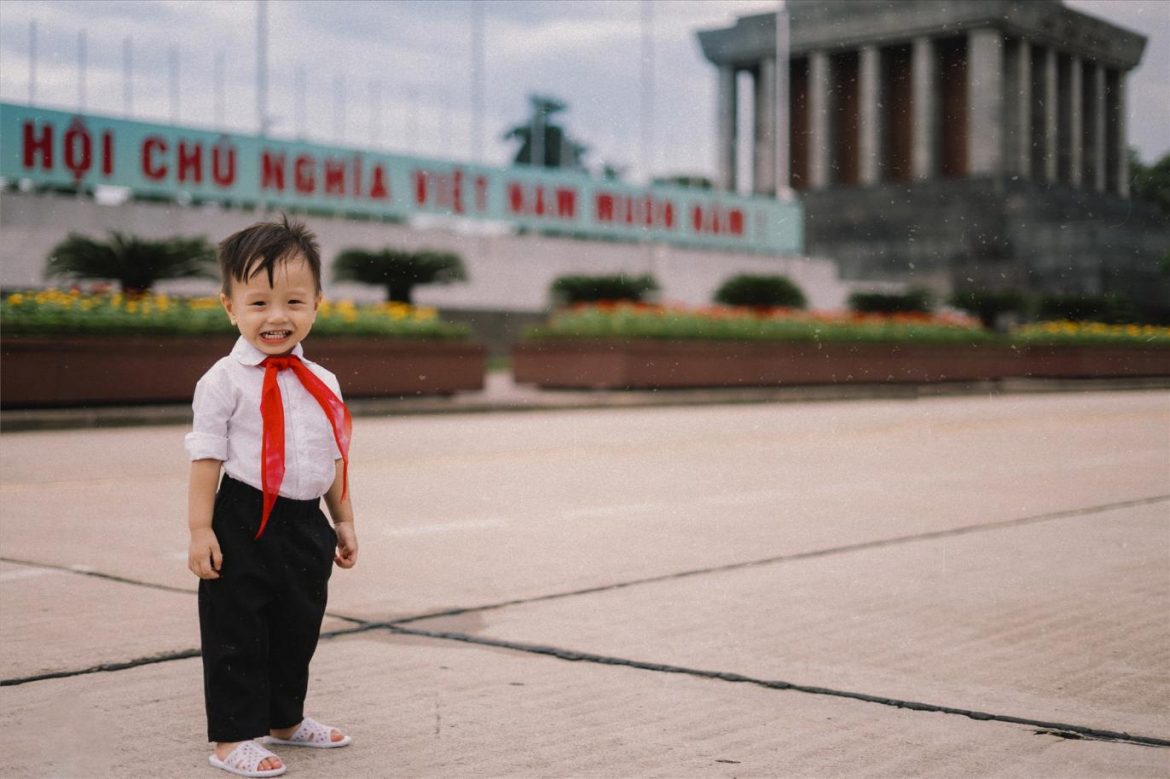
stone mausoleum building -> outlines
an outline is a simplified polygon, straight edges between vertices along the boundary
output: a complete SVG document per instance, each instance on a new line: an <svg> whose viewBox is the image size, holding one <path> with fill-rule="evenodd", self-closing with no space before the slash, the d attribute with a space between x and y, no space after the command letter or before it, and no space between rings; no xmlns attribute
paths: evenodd
<svg viewBox="0 0 1170 779"><path fill-rule="evenodd" d="M704 54L718 69L719 174L721 187L773 195L782 176L805 202L807 253L836 260L846 279L913 282L944 292L967 288L1012 288L1051 293L1122 294L1146 310L1170 307L1170 286L1161 262L1170 248L1170 225L1154 208L1129 200L1126 78L1143 56L1144 36L1064 6L1060 0L788 0L788 83L777 85L777 15L741 16L733 27L698 33ZM737 181L740 135L750 136L751 182ZM787 97L788 139L777 138L777 101ZM750 134L737 127L741 99L753 105ZM739 89L749 73L752 90Z"/></svg>

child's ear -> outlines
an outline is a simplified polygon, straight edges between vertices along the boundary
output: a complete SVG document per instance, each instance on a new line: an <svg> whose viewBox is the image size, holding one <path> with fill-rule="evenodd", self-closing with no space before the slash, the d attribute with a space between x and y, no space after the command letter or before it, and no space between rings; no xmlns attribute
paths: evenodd
<svg viewBox="0 0 1170 779"><path fill-rule="evenodd" d="M233 311L231 298L222 292L220 294L220 302L228 316L229 320L232 325L236 325L237 323L236 317Z"/></svg>
<svg viewBox="0 0 1170 779"><path fill-rule="evenodd" d="M314 299L313 308L316 312L318 308L323 299L323 293L320 291L318 291Z"/></svg>

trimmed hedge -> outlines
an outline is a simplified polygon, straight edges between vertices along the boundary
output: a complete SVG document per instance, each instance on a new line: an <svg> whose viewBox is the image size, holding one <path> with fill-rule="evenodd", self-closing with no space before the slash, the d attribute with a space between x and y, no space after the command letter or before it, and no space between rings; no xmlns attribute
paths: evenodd
<svg viewBox="0 0 1170 779"><path fill-rule="evenodd" d="M808 301L801 289L785 275L760 275L742 274L727 279L719 288L715 294L714 301L722 305L767 308L786 308L805 309Z"/></svg>

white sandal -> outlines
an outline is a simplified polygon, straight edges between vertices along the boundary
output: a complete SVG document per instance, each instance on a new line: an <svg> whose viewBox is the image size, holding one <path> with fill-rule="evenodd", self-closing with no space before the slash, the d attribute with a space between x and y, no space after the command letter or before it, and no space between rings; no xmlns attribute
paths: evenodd
<svg viewBox="0 0 1170 779"><path fill-rule="evenodd" d="M330 737L332 731L338 729L320 723L306 716L295 732L287 739L283 739L272 736L266 736L259 739L265 743L292 746L315 748L337 748L349 745L352 741L352 737L343 734L343 738L338 741L332 741Z"/></svg>
<svg viewBox="0 0 1170 779"><path fill-rule="evenodd" d="M279 768L271 769L259 769L259 765L264 759L278 757L272 752L262 746L254 740L248 740L241 743L221 761L214 753L209 758L209 762L212 766L236 775L246 777L273 777L282 775L287 771L287 767L283 763Z"/></svg>

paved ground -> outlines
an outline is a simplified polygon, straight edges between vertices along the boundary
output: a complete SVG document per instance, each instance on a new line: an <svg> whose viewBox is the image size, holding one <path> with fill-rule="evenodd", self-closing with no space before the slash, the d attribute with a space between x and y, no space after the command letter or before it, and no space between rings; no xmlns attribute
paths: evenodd
<svg viewBox="0 0 1170 779"><path fill-rule="evenodd" d="M355 734L354 746L334 752L283 752L293 777L597 776L1167 776L1170 772L1170 392L1134 391L612 409L358 419L351 472L363 548L358 569L335 574L327 633L314 664L310 712ZM130 429L5 433L0 447L0 777L216 776L205 763L193 578L185 571L185 468L180 425Z"/></svg>

